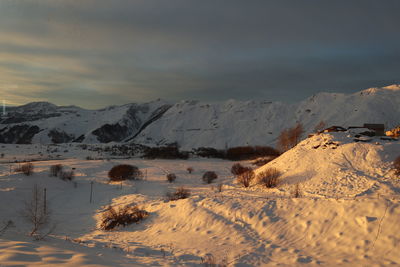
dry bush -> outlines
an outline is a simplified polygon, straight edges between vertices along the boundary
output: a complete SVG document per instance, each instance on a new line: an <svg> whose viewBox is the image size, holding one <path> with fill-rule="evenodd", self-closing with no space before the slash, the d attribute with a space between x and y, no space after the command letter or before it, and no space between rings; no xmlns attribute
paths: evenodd
<svg viewBox="0 0 400 267"><path fill-rule="evenodd" d="M205 258L201 258L203 266L208 267L224 267L228 266L227 258L226 257L224 258L219 262L218 261L212 254L208 254L203 257Z"/></svg>
<svg viewBox="0 0 400 267"><path fill-rule="evenodd" d="M109 206L103 215L100 227L103 230L109 231L119 226L126 226L130 224L139 222L149 216L149 214L147 211L140 209L136 206L126 206L119 209Z"/></svg>
<svg viewBox="0 0 400 267"><path fill-rule="evenodd" d="M245 187L249 187L251 182L255 177L255 175L254 171L250 168L246 168L247 170L237 176L237 181Z"/></svg>
<svg viewBox="0 0 400 267"><path fill-rule="evenodd" d="M58 164L50 166L49 175L49 176L53 177L57 177L61 173L63 169L63 165L61 164Z"/></svg>
<svg viewBox="0 0 400 267"><path fill-rule="evenodd" d="M278 182L278 178L281 174L280 171L274 168L269 168L264 171L258 174L257 178L258 182L268 188L273 188L277 186Z"/></svg>
<svg viewBox="0 0 400 267"><path fill-rule="evenodd" d="M217 188L217 192L221 193L223 190L223 184L221 183L219 183L216 188Z"/></svg>
<svg viewBox="0 0 400 267"><path fill-rule="evenodd" d="M16 172L20 172L28 176L32 175L34 172L34 165L31 163L26 163L22 165L16 169L15 170Z"/></svg>
<svg viewBox="0 0 400 267"><path fill-rule="evenodd" d="M268 163L278 157L276 156L268 156L270 157L266 157L258 158L251 162L252 165L257 166L259 167L264 165Z"/></svg>
<svg viewBox="0 0 400 267"><path fill-rule="evenodd" d="M113 181L132 180L138 180L143 178L143 175L139 168L135 166L126 164L122 164L120 165L115 166L109 171L108 176L112 182Z"/></svg>
<svg viewBox="0 0 400 267"><path fill-rule="evenodd" d="M245 167L239 163L236 163L232 165L231 169L231 173L236 176L241 174L241 173L245 172L247 168Z"/></svg>
<svg viewBox="0 0 400 267"><path fill-rule="evenodd" d="M201 148L193 149L194 154L201 157L214 158L225 158L225 151L221 150L218 150L214 148L206 147L199 147Z"/></svg>
<svg viewBox="0 0 400 267"><path fill-rule="evenodd" d="M191 174L194 170L194 168L193 167L189 167L186 169L189 174Z"/></svg>
<svg viewBox="0 0 400 267"><path fill-rule="evenodd" d="M399 175L400 177L400 156L399 156L395 159L394 163L394 167L396 175Z"/></svg>
<svg viewBox="0 0 400 267"><path fill-rule="evenodd" d="M69 171L63 171L59 173L60 178L65 181L72 181L74 179L75 175L73 170Z"/></svg>
<svg viewBox="0 0 400 267"><path fill-rule="evenodd" d="M190 190L183 187L178 187L175 192L168 192L166 195L169 201L173 201L181 199L185 199L189 197L191 195Z"/></svg>
<svg viewBox="0 0 400 267"><path fill-rule="evenodd" d="M254 146L256 147L248 146L244 146L240 147L237 147L229 148L226 153L226 158L230 160L250 160L255 159L259 157L263 157L272 156L276 157L280 155L280 152L275 149L271 147L265 146Z"/></svg>
<svg viewBox="0 0 400 267"><path fill-rule="evenodd" d="M186 159L190 158L188 153L184 151L180 151L178 147L176 146L167 146L163 147L155 147L147 148L144 153L143 158L150 159Z"/></svg>
<svg viewBox="0 0 400 267"><path fill-rule="evenodd" d="M175 181L176 179L176 175L174 173L170 173L166 175L166 177L169 183L170 182L171 183Z"/></svg>
<svg viewBox="0 0 400 267"><path fill-rule="evenodd" d="M204 182L209 184L213 182L212 181L218 178L218 175L213 171L208 171L204 173L202 179Z"/></svg>

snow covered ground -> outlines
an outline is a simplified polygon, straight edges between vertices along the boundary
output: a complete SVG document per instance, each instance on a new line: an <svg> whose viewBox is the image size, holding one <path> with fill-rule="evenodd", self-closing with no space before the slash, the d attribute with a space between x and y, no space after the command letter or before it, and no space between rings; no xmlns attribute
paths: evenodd
<svg viewBox="0 0 400 267"><path fill-rule="evenodd" d="M278 188L267 189L255 183L248 188L241 187L229 171L234 162L212 159L168 160L117 159L105 160L83 160L87 155L72 149L58 160L34 162L36 172L32 177L9 172L19 163L9 163L16 159L35 158L38 151L46 147L4 145L1 152L5 154L0 165L0 229L4 222L12 219L13 225L0 238L0 266L20 265L131 266L202 266L202 258L211 253L217 262L235 266L372 266L400 265L400 256L398 249L400 242L400 178L395 176L391 163L400 153L400 142L376 138L367 143L354 141L349 133L320 134L307 139L280 157L257 170L259 172L274 166L282 172ZM42 241L33 241L28 235L30 226L21 215L24 200L29 200L34 183L46 189L53 221L56 227L52 234ZM134 203L148 211L151 215L140 223L108 232L99 229L98 224L107 205L123 206ZM126 163L138 166L145 174L144 181L126 181L122 183L108 183L107 172L118 163ZM75 182L67 182L48 175L50 165L60 163L69 168L75 168ZM190 198L176 201L166 201L165 194L180 186L189 188L192 194ZM219 177L213 184L204 184L200 177L208 170L215 171ZM167 183L165 176L169 171L178 175L175 183ZM292 192L296 184L300 186L302 197L294 198ZM93 182L93 201L89 204L91 182ZM194 173L188 174L186 167L194 167ZM219 183L223 184L222 192L218 192L217 187ZM241 162L247 166L251 162Z"/></svg>

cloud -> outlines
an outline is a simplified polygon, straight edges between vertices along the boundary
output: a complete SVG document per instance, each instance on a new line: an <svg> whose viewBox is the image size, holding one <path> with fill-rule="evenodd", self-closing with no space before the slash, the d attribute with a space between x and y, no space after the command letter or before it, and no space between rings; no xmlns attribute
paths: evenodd
<svg viewBox="0 0 400 267"><path fill-rule="evenodd" d="M320 90L349 92L367 87L398 81L400 46L400 37L397 33L400 20L397 11L400 7L400 2L390 0L383 2L368 0L361 4L356 1L250 1L202 1L180 0L161 1L149 0L80 1L68 0L6 0L0 2L0 77L3 84L0 88L1 95L10 98L15 104L40 99L62 104L79 104L89 107L98 107L108 104L120 104L134 101L141 102L159 98L174 100L191 98L205 100L221 100L229 98L247 99L264 98L276 100L296 101ZM19 90L6 89L8 85Z"/></svg>

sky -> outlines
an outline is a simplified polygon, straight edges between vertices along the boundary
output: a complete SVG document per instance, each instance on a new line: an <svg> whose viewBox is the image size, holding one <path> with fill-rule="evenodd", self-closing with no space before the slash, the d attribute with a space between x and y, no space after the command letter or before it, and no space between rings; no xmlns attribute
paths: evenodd
<svg viewBox="0 0 400 267"><path fill-rule="evenodd" d="M290 102L302 100L318 92L331 92L352 93L363 89L400 83L400 1L396 0L344 0L292 0L241 0L73 0L0 0L0 99L5 99L7 104L16 105L36 101L47 101L60 105L76 105L88 108L98 108L110 105L151 101L159 98L171 101L191 99L212 102L230 99L247 100L257 99Z"/></svg>

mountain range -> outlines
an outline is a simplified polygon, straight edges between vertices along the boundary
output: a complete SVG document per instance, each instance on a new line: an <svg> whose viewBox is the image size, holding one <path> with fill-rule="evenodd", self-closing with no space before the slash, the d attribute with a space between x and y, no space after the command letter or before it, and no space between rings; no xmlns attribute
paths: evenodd
<svg viewBox="0 0 400 267"><path fill-rule="evenodd" d="M246 145L267 145L274 146L279 133L284 129L299 123L303 125L306 134L312 132L317 124L323 121L327 127L332 125L345 126L361 126L365 123L383 123L387 129L400 125L400 85L392 85L387 87L366 89L352 94L332 93L318 93L298 103L273 102L264 100L243 101L231 100L215 103L207 103L196 101L184 101L173 103L161 100L140 104L129 104L118 106L111 106L97 110L89 110L74 106L59 106L46 102L34 102L21 106L7 108L7 114L0 117L0 143L28 144L33 143L42 143L42 144L75 142L80 143L133 143L154 146L175 144L184 149L203 147L223 148Z"/></svg>

